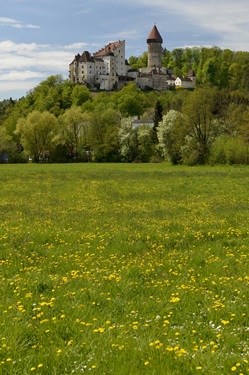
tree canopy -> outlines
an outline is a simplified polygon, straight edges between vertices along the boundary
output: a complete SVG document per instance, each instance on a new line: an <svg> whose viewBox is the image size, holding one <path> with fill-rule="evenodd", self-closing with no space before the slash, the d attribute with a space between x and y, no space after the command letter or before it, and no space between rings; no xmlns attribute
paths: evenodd
<svg viewBox="0 0 249 375"><path fill-rule="evenodd" d="M173 51L163 50L163 65L181 77L186 76L191 68L195 71L197 78L196 90L173 90L144 92L131 83L125 85L121 90L112 92L91 92L86 86L72 83L59 75L49 77L19 100L6 99L0 102L0 160L17 161L26 161L29 154L35 162L48 161L143 161L168 159L174 163L188 163L186 164L242 161L249 163L249 52L235 52L228 49L223 50L218 47L175 48ZM147 63L147 52L138 57L131 56L129 61L132 68L146 67ZM240 149L243 156L232 156L235 149ZM134 119L142 120L138 129L134 125Z"/></svg>

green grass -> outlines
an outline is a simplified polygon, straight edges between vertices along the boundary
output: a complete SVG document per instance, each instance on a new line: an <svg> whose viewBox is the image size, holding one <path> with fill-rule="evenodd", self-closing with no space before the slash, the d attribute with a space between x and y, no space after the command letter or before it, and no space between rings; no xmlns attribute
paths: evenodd
<svg viewBox="0 0 249 375"><path fill-rule="evenodd" d="M103 375L186 375L205 374L221 375L249 373L249 324L248 313L249 287L249 167L175 167L163 164L0 165L0 292L0 374L29 374L62 375L89 373Z"/></svg>

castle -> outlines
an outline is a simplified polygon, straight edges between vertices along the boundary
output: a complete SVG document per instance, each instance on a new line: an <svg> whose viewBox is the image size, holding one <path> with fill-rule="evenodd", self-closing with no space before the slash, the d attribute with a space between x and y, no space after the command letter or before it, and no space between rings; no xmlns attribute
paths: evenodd
<svg viewBox="0 0 249 375"><path fill-rule="evenodd" d="M78 54L69 66L69 78L74 83L85 84L91 89L97 89L110 91L116 89L120 89L128 82L134 82L138 88L143 89L166 90L173 87L194 88L196 84L196 79L193 69L189 72L188 77L184 78L174 77L172 68L168 68L162 67L162 46L163 40L155 24L147 38L148 50L148 64L147 68L142 68L138 70L131 70L128 62L125 57L125 40L110 43L100 50L92 55L88 51L84 51L82 55Z"/></svg>

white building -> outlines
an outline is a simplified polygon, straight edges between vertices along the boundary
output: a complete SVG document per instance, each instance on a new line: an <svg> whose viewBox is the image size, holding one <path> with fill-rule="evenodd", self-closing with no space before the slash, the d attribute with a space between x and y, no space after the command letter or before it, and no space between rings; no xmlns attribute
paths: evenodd
<svg viewBox="0 0 249 375"><path fill-rule="evenodd" d="M88 51L84 51L82 55L76 55L69 67L69 77L72 82L88 85L91 89L96 88L104 90L113 90L118 84L120 77L127 77L128 65L125 58L125 41L119 41L114 43L109 44L102 49L92 55Z"/></svg>
<svg viewBox="0 0 249 375"><path fill-rule="evenodd" d="M177 77L175 80L175 87L180 87L186 89L193 89L196 85L196 79L195 72L192 70L190 70L187 77L183 78L181 78Z"/></svg>
<svg viewBox="0 0 249 375"><path fill-rule="evenodd" d="M81 55L76 55L69 67L69 77L72 82L81 84L85 84L91 89L112 90L121 88L129 81L135 82L137 86L142 89L166 90L176 86L184 88L194 88L196 84L196 79L193 71L190 72L187 78L180 79L173 76L172 68L168 68L162 67L162 46L163 40L155 24L147 38L148 50L148 67L137 70L130 70L130 67L125 57L125 40L110 43L100 50L92 55L88 51L84 51Z"/></svg>

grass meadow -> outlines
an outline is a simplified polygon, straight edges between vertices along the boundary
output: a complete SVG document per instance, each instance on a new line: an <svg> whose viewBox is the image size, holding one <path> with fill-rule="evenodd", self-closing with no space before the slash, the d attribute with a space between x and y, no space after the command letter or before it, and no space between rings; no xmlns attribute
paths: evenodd
<svg viewBox="0 0 249 375"><path fill-rule="evenodd" d="M248 312L249 290L249 167L198 167L173 166L163 164L122 164L0 165L0 375L7 375L58 375L81 374L116 375L191 375L200 374L211 375L249 375L249 319Z"/></svg>

